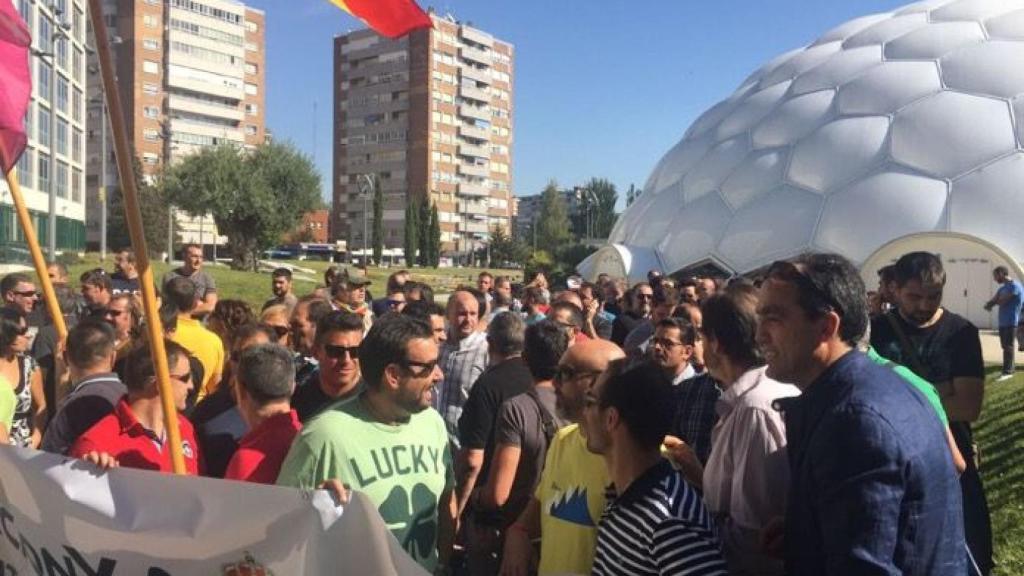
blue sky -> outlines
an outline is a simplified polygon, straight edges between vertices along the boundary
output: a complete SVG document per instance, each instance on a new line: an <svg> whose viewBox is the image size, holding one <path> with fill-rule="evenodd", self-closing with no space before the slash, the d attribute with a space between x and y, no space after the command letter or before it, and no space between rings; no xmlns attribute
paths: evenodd
<svg viewBox="0 0 1024 576"><path fill-rule="evenodd" d="M659 158L680 138L690 123L707 108L729 95L750 72L773 56L808 43L832 27L860 15L893 9L906 2L899 0L613 0L518 0L451 0L443 4L419 3L469 22L515 45L514 191L519 195L538 193L551 178L568 187L596 176L608 178L618 187L621 199L631 182L640 187ZM267 12L267 123L278 139L288 139L315 158L323 177L325 198L330 196L332 120L332 37L363 26L325 0L247 0L248 4Z"/></svg>

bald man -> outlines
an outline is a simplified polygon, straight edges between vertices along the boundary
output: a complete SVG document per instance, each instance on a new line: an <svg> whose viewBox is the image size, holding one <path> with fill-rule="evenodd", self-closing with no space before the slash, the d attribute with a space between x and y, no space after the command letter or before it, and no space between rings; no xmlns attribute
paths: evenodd
<svg viewBox="0 0 1024 576"><path fill-rule="evenodd" d="M532 541L541 537L540 574L565 573L590 574L597 538L597 526L606 505L604 491L610 480L601 457L588 451L585 438L579 425L583 412L585 394L613 360L625 359L625 353L616 345L606 340L590 340L571 346L561 359L555 378L556 406L560 417L574 423L557 431L548 449L545 466L534 497L520 516L508 530L505 542L502 573L528 574L533 554Z"/></svg>

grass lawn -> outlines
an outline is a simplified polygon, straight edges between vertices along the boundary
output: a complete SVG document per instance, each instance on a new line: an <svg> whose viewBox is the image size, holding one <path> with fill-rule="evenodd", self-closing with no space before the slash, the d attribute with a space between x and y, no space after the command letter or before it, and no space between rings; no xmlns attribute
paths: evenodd
<svg viewBox="0 0 1024 576"><path fill-rule="evenodd" d="M203 268L215 279L220 299L232 298L244 300L258 311L265 300L271 296L269 273L256 273L232 270L226 265L213 265L207 261ZM428 284L435 290L435 296L448 293L461 284L475 285L477 275L483 269L477 268L411 268L410 272L413 280ZM313 274L296 273L293 284L294 292L301 296L310 292L323 281L323 272L332 264L319 261L285 261L289 264L313 270ZM367 273L372 281L370 290L375 298L384 297L387 276L400 268L370 268ZM69 267L71 284L77 287L79 275L101 265L98 254L90 253L79 263ZM490 270L493 274L511 276L514 282L522 280L523 271L519 270ZM172 268L166 264L153 261L154 276L158 282L165 272ZM113 257L109 256L104 267L109 271L113 270ZM348 267L351 273L359 273L354 268Z"/></svg>
<svg viewBox="0 0 1024 576"><path fill-rule="evenodd" d="M1013 379L997 383L993 381L1000 373L999 367L993 366L988 369L985 403L980 421L973 429L982 457L981 472L991 513L997 567L993 574L1000 576L1015 576L1024 574L1024 372L1018 372Z"/></svg>

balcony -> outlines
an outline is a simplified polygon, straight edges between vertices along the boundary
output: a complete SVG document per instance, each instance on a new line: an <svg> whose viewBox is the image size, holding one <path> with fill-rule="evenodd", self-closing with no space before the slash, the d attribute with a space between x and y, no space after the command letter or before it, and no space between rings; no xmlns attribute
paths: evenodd
<svg viewBox="0 0 1024 576"><path fill-rule="evenodd" d="M489 107L477 107L466 105L461 105L459 108L459 113L461 116L478 120L491 121L491 113Z"/></svg>
<svg viewBox="0 0 1024 576"><path fill-rule="evenodd" d="M244 110L238 105L232 107L219 103L170 94L167 101L169 109L215 117L224 118L240 122L244 119Z"/></svg>
<svg viewBox="0 0 1024 576"><path fill-rule="evenodd" d="M462 79L484 83L489 85L493 82L489 71L475 68L471 66L463 64L460 68L460 75Z"/></svg>
<svg viewBox="0 0 1024 576"><path fill-rule="evenodd" d="M488 212L488 206L486 202L464 202L459 204L459 210L460 214L473 215L482 217L486 217Z"/></svg>
<svg viewBox="0 0 1024 576"><path fill-rule="evenodd" d="M459 223L458 230L459 232L468 233L475 233L486 234L489 230L486 221L479 221L465 220Z"/></svg>
<svg viewBox="0 0 1024 576"><path fill-rule="evenodd" d="M461 182L458 185L458 194L462 196L481 197L489 197L489 190L484 184ZM486 206L484 206L483 210L480 214L486 214ZM486 167L484 171L486 172Z"/></svg>
<svg viewBox="0 0 1024 576"><path fill-rule="evenodd" d="M460 84L459 89L459 95L464 98L486 103L490 103L490 94L485 90L478 88L474 85L470 84Z"/></svg>
<svg viewBox="0 0 1024 576"><path fill-rule="evenodd" d="M464 46L459 48L460 57L471 62L490 66L492 62L492 57L489 51Z"/></svg>
<svg viewBox="0 0 1024 576"><path fill-rule="evenodd" d="M475 126L474 125L460 124L458 130L460 136L471 139L488 141L490 134L488 129Z"/></svg>
<svg viewBox="0 0 1024 576"><path fill-rule="evenodd" d="M489 47L492 47L494 41L491 35L479 30L464 25L459 28L460 37L467 41L482 45Z"/></svg>
<svg viewBox="0 0 1024 576"><path fill-rule="evenodd" d="M489 167L486 165L480 165L465 163L458 163L458 172L463 175L474 176L482 178L487 178L489 175ZM460 192L461 188L462 184L460 184Z"/></svg>
<svg viewBox="0 0 1024 576"><path fill-rule="evenodd" d="M489 150L482 146L478 146L467 144L458 144L458 154L461 156L484 159L489 159L490 155Z"/></svg>

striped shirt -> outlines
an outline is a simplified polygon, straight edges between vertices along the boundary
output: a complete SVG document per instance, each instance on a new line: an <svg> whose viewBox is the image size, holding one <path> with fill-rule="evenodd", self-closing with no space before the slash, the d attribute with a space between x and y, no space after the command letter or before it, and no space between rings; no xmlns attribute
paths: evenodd
<svg viewBox="0 0 1024 576"><path fill-rule="evenodd" d="M662 460L634 481L619 498L609 500L599 526L597 544L592 574L596 576L651 575L726 576L727 572L711 517L699 495L666 460Z"/></svg>
<svg viewBox="0 0 1024 576"><path fill-rule="evenodd" d="M451 442L455 448L461 447L458 435L458 422L461 416L463 407L476 380L488 367L488 346L485 332L476 332L460 340L451 337L441 346L439 362L444 378L435 397L435 407L444 419Z"/></svg>

